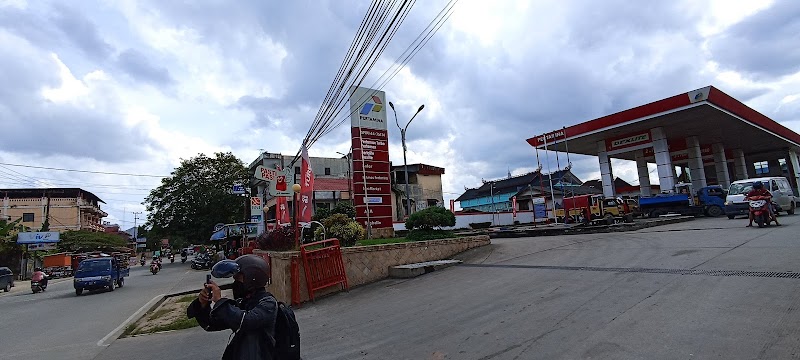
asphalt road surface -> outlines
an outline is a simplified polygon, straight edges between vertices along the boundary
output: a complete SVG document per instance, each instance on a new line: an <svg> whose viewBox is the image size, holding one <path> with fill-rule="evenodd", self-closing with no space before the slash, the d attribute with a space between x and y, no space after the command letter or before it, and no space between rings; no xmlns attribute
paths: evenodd
<svg viewBox="0 0 800 360"><path fill-rule="evenodd" d="M530 359L783 359L800 357L800 216L782 216L783 227L745 228L746 219L705 218L632 232L495 240L493 246L481 248L464 256L468 263L408 280L385 280L317 301L297 310L304 359ZM153 358L169 352L172 359L219 359L230 332L207 333L198 328L117 340L97 358L130 359Z"/></svg>
<svg viewBox="0 0 800 360"><path fill-rule="evenodd" d="M407 280L385 280L322 299L297 310L304 359L692 359L779 359L800 357L800 216L782 216L783 227L745 228L746 219L705 218L633 232L493 240L494 244L464 254L465 264ZM188 270L188 265L166 264L164 271L153 277L143 268L135 268L123 289L76 298L69 282L54 285L45 293L16 292L0 297L3 318L0 339L3 359L135 359L168 357L172 359L219 359L230 332L207 333L198 328L108 341L110 346L100 341L156 295L199 287L206 272Z"/></svg>
<svg viewBox="0 0 800 360"><path fill-rule="evenodd" d="M113 291L84 292L83 296L76 296L71 280L50 284L45 292L32 295L30 288L22 289L23 282L18 283L19 289L0 297L0 358L7 360L18 359L93 359L115 338L106 336L116 329L129 317L159 294L171 293L201 287L207 272L190 270L189 263L171 263L167 261L158 275L151 275L148 265L141 267L138 263L130 269L130 277L126 278L124 286Z"/></svg>

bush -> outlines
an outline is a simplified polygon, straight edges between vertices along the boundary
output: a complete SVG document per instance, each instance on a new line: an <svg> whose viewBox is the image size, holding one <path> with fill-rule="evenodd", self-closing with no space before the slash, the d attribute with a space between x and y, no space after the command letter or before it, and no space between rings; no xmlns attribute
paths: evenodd
<svg viewBox="0 0 800 360"><path fill-rule="evenodd" d="M451 238L455 237L454 232L445 230L425 229L416 229L409 232L406 238L412 241L420 241L442 239Z"/></svg>
<svg viewBox="0 0 800 360"><path fill-rule="evenodd" d="M262 233L257 239L258 248L262 250L283 251L294 249L294 232L291 226L281 226L271 231Z"/></svg>
<svg viewBox="0 0 800 360"><path fill-rule="evenodd" d="M405 224L408 230L423 229L429 230L440 227L448 227L455 226L455 215L448 210L442 207L430 207L410 215Z"/></svg>
<svg viewBox="0 0 800 360"><path fill-rule="evenodd" d="M356 221L343 214L334 214L321 221L325 227L325 232L324 236L322 227L315 230L315 240L319 241L324 240L324 237L331 238L337 238L342 246L354 246L356 242L365 238L366 234L366 230Z"/></svg>

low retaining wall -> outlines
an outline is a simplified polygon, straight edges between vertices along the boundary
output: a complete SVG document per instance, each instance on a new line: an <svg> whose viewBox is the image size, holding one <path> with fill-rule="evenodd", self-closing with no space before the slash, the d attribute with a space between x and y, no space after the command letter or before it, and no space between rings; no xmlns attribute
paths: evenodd
<svg viewBox="0 0 800 360"><path fill-rule="evenodd" d="M379 245L342 248L343 261L350 288L383 279L388 277L388 270L390 266L445 259L464 251L474 248L490 244L489 236L484 235L447 239ZM292 295L291 264L294 259L299 265L299 285L300 301L304 302L309 300L305 277L305 273L299 251L279 252L270 251L272 282L267 289L280 300L287 303L291 303ZM341 291L341 286L335 286L316 292L315 296L324 295Z"/></svg>

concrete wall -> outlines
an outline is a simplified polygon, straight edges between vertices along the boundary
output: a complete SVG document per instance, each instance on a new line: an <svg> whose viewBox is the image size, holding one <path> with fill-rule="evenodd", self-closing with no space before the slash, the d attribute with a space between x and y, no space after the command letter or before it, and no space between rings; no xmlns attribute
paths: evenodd
<svg viewBox="0 0 800 360"><path fill-rule="evenodd" d="M388 268L392 266L428 261L446 259L469 249L490 244L490 240L487 235L460 238L368 246L361 246L342 249L342 256L350 288L388 278ZM300 300L304 302L309 300L304 271L300 257L300 253L296 251L284 252L270 252L272 275L272 283L266 288L280 300L287 303L291 303L292 288L291 283L291 263L293 259L298 262ZM341 291L341 286L334 286L322 291L315 292L315 297ZM256 250L256 254L264 252Z"/></svg>

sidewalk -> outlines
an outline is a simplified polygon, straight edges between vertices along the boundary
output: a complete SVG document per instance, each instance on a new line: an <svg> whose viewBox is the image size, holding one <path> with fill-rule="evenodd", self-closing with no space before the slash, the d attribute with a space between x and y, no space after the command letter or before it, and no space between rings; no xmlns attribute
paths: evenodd
<svg viewBox="0 0 800 360"><path fill-rule="evenodd" d="M0 291L0 297L13 294L22 291L31 291L30 280L25 280L21 281L15 280L10 292L4 292ZM72 281L73 277L66 277L64 278L52 279L48 281L48 286L58 283L66 281Z"/></svg>

